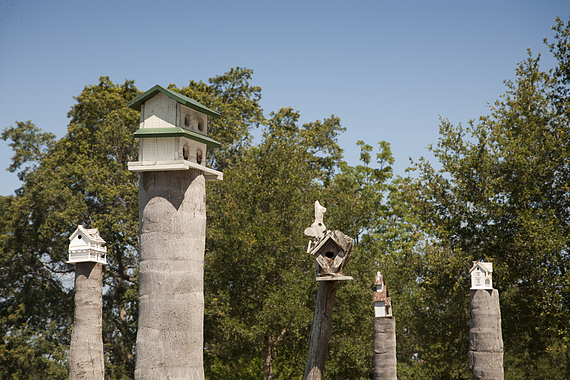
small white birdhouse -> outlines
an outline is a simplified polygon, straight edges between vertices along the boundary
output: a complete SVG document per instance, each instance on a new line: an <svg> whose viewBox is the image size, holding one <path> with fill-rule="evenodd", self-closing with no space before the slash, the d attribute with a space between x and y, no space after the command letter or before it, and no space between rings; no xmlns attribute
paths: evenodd
<svg viewBox="0 0 570 380"><path fill-rule="evenodd" d="M91 229L86 229L81 225L79 225L75 232L70 236L69 253L69 259L66 263L91 262L96 262L104 264L107 264L107 249L105 245L105 241L100 237L99 232L97 228Z"/></svg>
<svg viewBox="0 0 570 380"><path fill-rule="evenodd" d="M492 267L492 263L487 262L473 261L473 266L470 270L471 282L471 290L482 289L493 289L492 278L492 274L493 270Z"/></svg>
<svg viewBox="0 0 570 380"><path fill-rule="evenodd" d="M135 132L134 137L139 139L139 162L128 162L128 170L141 172L148 171L166 171L196 169L202 171L206 180L223 180L223 173L206 167L206 156L208 148L217 148L222 145L208 137L208 118L215 118L220 116L218 113L183 95L158 85L157 85L127 104L131 108L140 111L140 129Z"/></svg>
<svg viewBox="0 0 570 380"><path fill-rule="evenodd" d="M391 297L389 297L386 285L385 286L383 275L378 271L375 278L375 282L373 288L374 291L373 296L374 309L375 313L375 318L382 317L392 317Z"/></svg>

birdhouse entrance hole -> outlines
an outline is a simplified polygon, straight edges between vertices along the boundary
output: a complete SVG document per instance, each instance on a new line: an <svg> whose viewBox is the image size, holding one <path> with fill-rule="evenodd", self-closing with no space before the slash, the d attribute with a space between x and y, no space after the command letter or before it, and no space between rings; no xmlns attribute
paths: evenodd
<svg viewBox="0 0 570 380"><path fill-rule="evenodd" d="M325 253L325 256L330 259L334 258L334 252L329 251Z"/></svg>
<svg viewBox="0 0 570 380"><path fill-rule="evenodd" d="M202 162L202 152L201 150L197 150L196 157L196 162L199 164L203 163Z"/></svg>
<svg viewBox="0 0 570 380"><path fill-rule="evenodd" d="M188 114L185 115L184 123L185 127L190 128L190 115Z"/></svg>
<svg viewBox="0 0 570 380"><path fill-rule="evenodd" d="M184 145L183 148L183 158L184 160L188 160L189 158L190 150L188 145Z"/></svg>
<svg viewBox="0 0 570 380"><path fill-rule="evenodd" d="M201 132L203 132L204 128L204 124L202 119L198 119L198 130Z"/></svg>

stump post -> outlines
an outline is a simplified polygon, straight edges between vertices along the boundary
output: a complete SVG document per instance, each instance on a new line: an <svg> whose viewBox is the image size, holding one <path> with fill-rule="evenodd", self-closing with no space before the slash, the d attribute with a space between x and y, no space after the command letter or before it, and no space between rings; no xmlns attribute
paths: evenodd
<svg viewBox="0 0 570 380"><path fill-rule="evenodd" d="M468 365L473 371L473 380L504 380L503 361L503 346L499 294L498 290L490 288L491 284L490 277L492 273L492 264L488 263L475 262L470 272L472 276L472 287L470 293L470 319Z"/></svg>
<svg viewBox="0 0 570 380"><path fill-rule="evenodd" d="M325 362L329 339L332 335L332 316L335 297L341 280L352 280L352 277L343 275L344 268L352 256L353 240L339 231L328 231L323 222L323 216L326 210L317 200L315 206L315 222L305 230L305 235L315 238L309 244L307 252L315 256L316 274L316 280L319 284L316 300L313 322L310 335L307 361L303 380L322 380Z"/></svg>

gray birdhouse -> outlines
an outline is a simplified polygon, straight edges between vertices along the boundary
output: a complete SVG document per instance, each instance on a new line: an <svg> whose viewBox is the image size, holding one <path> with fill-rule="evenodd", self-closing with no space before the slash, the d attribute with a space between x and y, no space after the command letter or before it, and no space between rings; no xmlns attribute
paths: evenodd
<svg viewBox="0 0 570 380"><path fill-rule="evenodd" d="M493 267L492 263L487 262L473 261L473 265L469 272L471 277L471 290L482 289L493 289L492 278Z"/></svg>
<svg viewBox="0 0 570 380"><path fill-rule="evenodd" d="M196 169L202 171L206 180L223 180L223 173L206 167L206 159L207 149L218 148L221 144L208 137L208 118L216 118L221 115L184 95L157 85L127 104L131 108L140 111L140 129L135 132L134 137L139 139L139 162L128 162L128 170L141 172L148 171L167 171Z"/></svg>
<svg viewBox="0 0 570 380"><path fill-rule="evenodd" d="M81 225L79 225L74 233L70 236L69 253L69 259L66 263L95 262L103 264L107 264L107 258L106 260L107 250L104 240L100 237L98 228L90 229L86 229Z"/></svg>
<svg viewBox="0 0 570 380"><path fill-rule="evenodd" d="M387 286L385 285L383 275L378 271L375 278L375 282L373 288L374 291L373 296L374 309L375 313L375 318L382 317L392 317L392 310L391 297L388 296Z"/></svg>
<svg viewBox="0 0 570 380"><path fill-rule="evenodd" d="M305 235L315 238L309 242L307 252L314 256L316 264L316 281L327 281L352 280L351 276L344 276L343 270L352 255L353 241L351 238L339 231L331 231L327 230L323 222L323 216L327 209L322 207L318 201L315 202L315 222L304 231Z"/></svg>

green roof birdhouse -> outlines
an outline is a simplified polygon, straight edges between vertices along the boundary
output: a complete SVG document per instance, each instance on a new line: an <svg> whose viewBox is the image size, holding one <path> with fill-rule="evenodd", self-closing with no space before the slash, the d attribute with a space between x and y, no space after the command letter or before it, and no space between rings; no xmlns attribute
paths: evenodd
<svg viewBox="0 0 570 380"><path fill-rule="evenodd" d="M221 115L184 95L157 85L127 104L130 108L140 111L140 129L135 132L134 137L139 139L139 161L127 163L129 170L142 172L147 171L167 171L197 169L203 172L206 180L223 180L223 173L210 168L206 167L206 159L207 149L218 148L221 144L208 137L208 118L215 118Z"/></svg>

